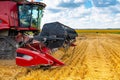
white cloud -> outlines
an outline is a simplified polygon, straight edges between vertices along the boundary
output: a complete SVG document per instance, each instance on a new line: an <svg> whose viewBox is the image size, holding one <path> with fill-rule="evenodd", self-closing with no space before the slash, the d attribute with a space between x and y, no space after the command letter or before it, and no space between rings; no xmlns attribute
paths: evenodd
<svg viewBox="0 0 120 80"><path fill-rule="evenodd" d="M64 2L70 2L72 0L61 0Z"/></svg>
<svg viewBox="0 0 120 80"><path fill-rule="evenodd" d="M120 19L120 12L119 14L120 8L120 4L119 4L112 6L102 8L100 7L98 8L94 6L92 8L88 8L86 9L83 4L79 7L75 8L70 9L72 8L62 8L57 6L62 2L69 2L73 0L70 0L53 0L55 1L47 0L43 0L42 2L46 3L47 5L46 9L45 10L44 16L42 21L42 25L46 23L58 21L73 28L120 28L120 21L119 23ZM50 8L54 9L58 9L62 10L56 13L52 12L49 10ZM81 2L81 3L85 1L86 0L74 0L72 1L75 3ZM116 0L119 1L120 3L120 0Z"/></svg>
<svg viewBox="0 0 120 80"><path fill-rule="evenodd" d="M120 2L120 0L116 0L119 2Z"/></svg>
<svg viewBox="0 0 120 80"><path fill-rule="evenodd" d="M47 8L54 8L62 1L60 0L53 0L55 1L48 0L44 0L40 2L45 2L43 3L47 4Z"/></svg>
<svg viewBox="0 0 120 80"><path fill-rule="evenodd" d="M82 2L86 1L84 0L74 0L75 3Z"/></svg>

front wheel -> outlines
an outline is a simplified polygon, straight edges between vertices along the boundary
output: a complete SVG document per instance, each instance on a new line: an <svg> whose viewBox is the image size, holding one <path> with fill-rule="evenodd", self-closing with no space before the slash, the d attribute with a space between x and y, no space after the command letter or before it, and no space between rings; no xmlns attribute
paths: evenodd
<svg viewBox="0 0 120 80"><path fill-rule="evenodd" d="M16 43L14 39L9 37L0 37L0 59L15 59L16 49Z"/></svg>

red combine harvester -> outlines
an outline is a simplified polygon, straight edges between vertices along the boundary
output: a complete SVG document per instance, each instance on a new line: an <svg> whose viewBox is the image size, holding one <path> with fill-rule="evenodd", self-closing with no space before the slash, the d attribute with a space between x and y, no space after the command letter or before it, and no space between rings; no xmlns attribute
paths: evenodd
<svg viewBox="0 0 120 80"><path fill-rule="evenodd" d="M20 2L13 0L1 0L0 3L0 44L0 59L14 59L16 56L16 64L20 66L30 67L35 66L61 66L65 64L52 56L51 52L52 52L57 49L57 50L62 47L63 48L68 48L71 46L75 46L74 43L76 39L75 39L77 36L77 34L74 29L71 28L58 22L48 23L44 25L42 30L39 34L40 29L40 25L41 19L43 15L43 9L44 9L46 5L44 3L38 2L31 2L20 0L19 0ZM35 36L33 38L29 38L29 34L27 37L26 33L27 34L30 32L31 35L31 31ZM20 47L16 47L17 44ZM7 7L4 7L5 6Z"/></svg>
<svg viewBox="0 0 120 80"><path fill-rule="evenodd" d="M29 2L22 0L0 0L0 58L3 59L11 59L15 58L15 51L17 47L16 46L16 39L18 43L19 42L22 42L22 38L21 40L20 36L22 37L26 35L23 35L29 32L33 32L33 34L39 33L40 29L40 25L41 19L43 15L43 9L44 9L46 5L44 3L38 2Z"/></svg>

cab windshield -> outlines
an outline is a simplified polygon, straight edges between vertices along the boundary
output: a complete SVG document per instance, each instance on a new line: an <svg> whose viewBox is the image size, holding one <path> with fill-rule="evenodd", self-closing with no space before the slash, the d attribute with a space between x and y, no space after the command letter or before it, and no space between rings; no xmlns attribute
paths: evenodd
<svg viewBox="0 0 120 80"><path fill-rule="evenodd" d="M41 13L43 12L41 7L37 5L19 5L19 19L20 27L25 27L26 28L30 27L39 28L41 20L43 14Z"/></svg>

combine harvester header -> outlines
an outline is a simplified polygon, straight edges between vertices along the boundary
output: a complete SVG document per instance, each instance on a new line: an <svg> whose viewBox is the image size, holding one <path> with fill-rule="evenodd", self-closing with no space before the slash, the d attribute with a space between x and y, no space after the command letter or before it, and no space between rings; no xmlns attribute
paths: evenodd
<svg viewBox="0 0 120 80"><path fill-rule="evenodd" d="M48 23L44 25L42 30L40 34L39 35L34 37L33 39L29 41L26 44L25 43L23 47L17 49L17 54L16 61L17 65L22 66L63 66L64 64L64 63L57 59L53 57L51 52L53 52L51 51L57 48L58 50L62 47L63 48L67 47L67 48L71 46L75 46L74 42L76 41L76 37L78 36L74 29L73 29L58 22L54 22L52 23ZM67 46L64 46L65 45Z"/></svg>

